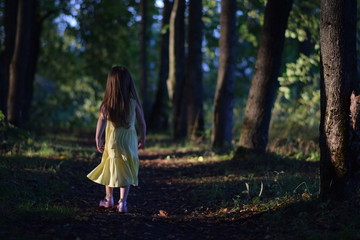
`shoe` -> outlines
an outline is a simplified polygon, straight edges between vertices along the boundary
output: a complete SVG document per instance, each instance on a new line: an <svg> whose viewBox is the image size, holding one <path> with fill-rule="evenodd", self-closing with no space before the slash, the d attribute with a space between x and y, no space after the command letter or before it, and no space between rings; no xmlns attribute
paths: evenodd
<svg viewBox="0 0 360 240"><path fill-rule="evenodd" d="M117 210L119 213L124 213L128 212L127 203L126 201L121 201L121 199L118 203Z"/></svg>
<svg viewBox="0 0 360 240"><path fill-rule="evenodd" d="M105 198L102 200L100 200L99 205L99 207L110 208L114 207L114 203L113 198L110 198L109 200Z"/></svg>

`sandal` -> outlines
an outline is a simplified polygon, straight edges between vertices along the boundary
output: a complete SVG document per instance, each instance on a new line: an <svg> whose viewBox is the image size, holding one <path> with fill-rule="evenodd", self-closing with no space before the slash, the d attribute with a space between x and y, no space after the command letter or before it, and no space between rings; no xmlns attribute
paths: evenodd
<svg viewBox="0 0 360 240"><path fill-rule="evenodd" d="M99 205L99 207L110 208L114 207L114 203L113 198L110 198L109 200L105 198L102 200L100 200Z"/></svg>
<svg viewBox="0 0 360 240"><path fill-rule="evenodd" d="M117 207L117 211L120 213L124 213L128 212L127 203L126 201L119 200L118 204L119 203Z"/></svg>

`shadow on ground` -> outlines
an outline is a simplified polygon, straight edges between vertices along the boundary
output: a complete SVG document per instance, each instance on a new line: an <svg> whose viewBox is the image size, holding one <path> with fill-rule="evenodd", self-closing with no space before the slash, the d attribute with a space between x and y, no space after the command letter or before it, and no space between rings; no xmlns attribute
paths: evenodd
<svg viewBox="0 0 360 240"><path fill-rule="evenodd" d="M132 187L129 198L130 213L120 214L114 209L102 209L97 206L98 201L104 196L104 187L87 180L86 175L100 162L100 157L89 147L93 144L91 140L68 141L64 138L55 144L55 149L67 149L67 154L56 153L46 157L13 156L9 157L2 157L0 168L1 212L2 212L0 234L1 239L192 239L331 239L335 231L348 239L355 239L359 236L356 230L360 223L355 210L360 208L358 202L341 205L320 202L314 197L318 182L318 163L301 161L279 157L273 154L257 155L247 155L240 159L223 159L210 155L206 151L154 152L140 151L141 167L139 177L139 187ZM58 147L58 143L65 146ZM115 198L118 193L115 189ZM263 189L260 196L261 185Z"/></svg>

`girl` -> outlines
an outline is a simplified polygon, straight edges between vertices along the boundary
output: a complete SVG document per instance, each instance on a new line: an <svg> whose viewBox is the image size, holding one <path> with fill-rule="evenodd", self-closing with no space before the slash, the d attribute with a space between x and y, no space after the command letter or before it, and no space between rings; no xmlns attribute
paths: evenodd
<svg viewBox="0 0 360 240"><path fill-rule="evenodd" d="M138 186L138 172L139 166L138 149L144 146L145 142L146 126L141 105L132 79L127 69L123 67L117 66L112 68L108 75L105 93L100 109L99 117L96 129L96 145L99 152L103 153L101 163L91 172L86 177L97 183L105 185L106 195L104 199L99 202L100 207L110 208L114 206L113 193L113 188L120 187L120 197L117 208L117 212L127 212L127 199L129 191L131 185ZM135 117L138 122L140 133L138 142L135 127ZM104 130L106 124L105 137L105 145L102 137Z"/></svg>

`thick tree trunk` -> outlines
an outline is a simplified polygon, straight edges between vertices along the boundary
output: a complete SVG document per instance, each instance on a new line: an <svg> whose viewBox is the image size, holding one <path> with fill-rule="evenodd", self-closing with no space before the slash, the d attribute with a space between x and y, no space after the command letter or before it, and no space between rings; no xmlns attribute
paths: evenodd
<svg viewBox="0 0 360 240"><path fill-rule="evenodd" d="M212 138L212 142L213 148L221 150L225 148L225 149L231 146L232 136L233 118L234 96L235 75L236 65L236 47L237 43L236 24L236 0L221 0L221 7L220 34L219 47L220 51L218 72L216 93L214 103Z"/></svg>
<svg viewBox="0 0 360 240"><path fill-rule="evenodd" d="M350 196L354 193L355 179L356 173L355 169L357 156L352 156L353 151L351 146L353 130L356 130L356 119L354 125L351 124L350 117L350 97L353 90L357 87L356 58L356 1L350 0L321 0L321 7L320 37L321 51L322 72L321 83L321 112L320 135L320 149L321 153L320 162L320 192L323 198L331 197L338 198L342 198Z"/></svg>
<svg viewBox="0 0 360 240"><path fill-rule="evenodd" d="M186 102L183 96L184 92L185 77L185 25L184 21L185 7L185 0L174 0L173 6L170 19L169 46L169 76L167 82L169 97L172 101L173 109L173 132L174 138L181 138L186 136Z"/></svg>
<svg viewBox="0 0 360 240"><path fill-rule="evenodd" d="M5 0L4 17L4 29L5 35L4 46L5 46L4 50L1 54L2 76L0 83L0 109L7 117L7 103L9 84L9 69L11 60L13 55L15 43L17 20L18 4L18 0Z"/></svg>
<svg viewBox="0 0 360 240"><path fill-rule="evenodd" d="M194 0L190 0L189 5L189 18L188 35L188 51L187 68L185 88L187 105L187 135L189 139L195 139L203 134L204 128L203 105L203 97L202 74L202 42L203 34L202 11L202 1Z"/></svg>
<svg viewBox="0 0 360 240"><path fill-rule="evenodd" d="M28 72L30 62L29 61L31 46L29 43L31 43L32 29L33 23L32 25L33 16L34 12L35 0L19 0L16 36L14 51L10 65L9 80L9 92L7 105L8 121L18 126L22 124L23 120L24 95L26 79Z"/></svg>
<svg viewBox="0 0 360 240"><path fill-rule="evenodd" d="M149 124L149 129L156 131L163 131L168 129L168 118L167 107L168 95L166 86L166 82L168 78L169 72L169 31L168 26L170 18L172 3L168 0L164 0L164 6L162 16L162 31L166 32L162 32L161 41L160 63L159 72L158 87L154 104L153 103Z"/></svg>
<svg viewBox="0 0 360 240"><path fill-rule="evenodd" d="M240 137L239 146L243 147L261 152L265 151L267 147L269 126L273 104L278 83L277 79L280 71L282 51L284 46L285 32L289 15L293 0L287 0L281 1L275 0L269 0L266 5L264 19L264 24L262 32L262 36L260 44L253 78L246 107L245 115Z"/></svg>
<svg viewBox="0 0 360 240"><path fill-rule="evenodd" d="M146 120L149 116L148 117L149 110L149 104L147 94L147 48L146 48L148 40L147 31L147 0L141 0L140 3L141 24L140 39L140 47L141 75L141 92L142 102L144 113Z"/></svg>

